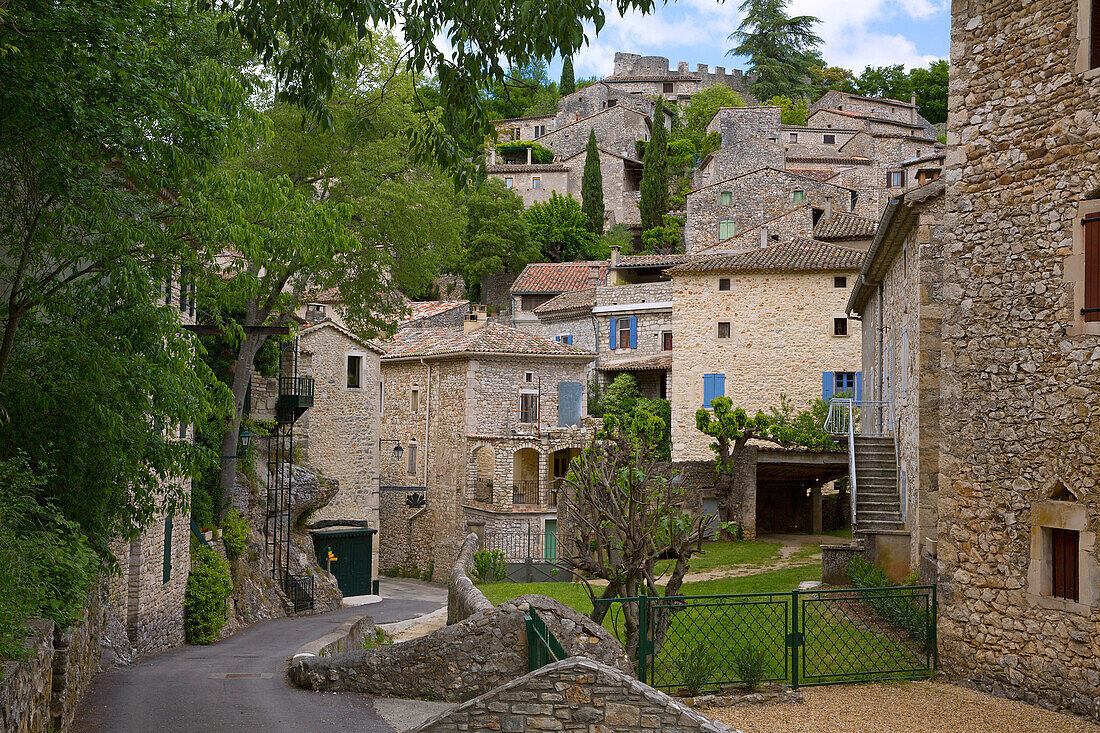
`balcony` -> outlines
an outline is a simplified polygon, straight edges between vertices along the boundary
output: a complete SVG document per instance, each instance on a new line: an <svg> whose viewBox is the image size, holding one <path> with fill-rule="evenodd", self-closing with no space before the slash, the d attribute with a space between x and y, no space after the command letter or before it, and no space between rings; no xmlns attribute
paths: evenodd
<svg viewBox="0 0 1100 733"><path fill-rule="evenodd" d="M538 506L540 503L540 485L538 480L521 480L514 483L512 489L512 504L518 506Z"/></svg>
<svg viewBox="0 0 1100 733"><path fill-rule="evenodd" d="M314 382L312 377L279 377L279 393L276 408L276 415L279 423L293 423L308 409L314 405Z"/></svg>

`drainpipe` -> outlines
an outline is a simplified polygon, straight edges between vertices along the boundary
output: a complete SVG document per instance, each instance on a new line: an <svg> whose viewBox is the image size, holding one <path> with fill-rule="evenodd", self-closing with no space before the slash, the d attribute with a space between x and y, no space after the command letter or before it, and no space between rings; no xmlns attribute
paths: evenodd
<svg viewBox="0 0 1100 733"><path fill-rule="evenodd" d="M427 490L428 463L430 452L429 436L431 393L431 365L424 362L423 357L420 360L421 365L426 367L427 371L426 388L425 427L424 434L424 472L423 485Z"/></svg>
<svg viewBox="0 0 1100 733"><path fill-rule="evenodd" d="M883 312L884 302L882 281L876 283L878 319L877 330L877 362L876 366L877 376L877 399L884 402L884 355L883 351L884 345L884 329Z"/></svg>

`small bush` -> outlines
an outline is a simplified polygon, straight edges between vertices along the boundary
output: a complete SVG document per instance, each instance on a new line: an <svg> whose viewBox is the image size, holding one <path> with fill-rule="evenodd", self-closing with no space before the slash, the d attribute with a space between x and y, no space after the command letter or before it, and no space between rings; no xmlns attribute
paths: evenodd
<svg viewBox="0 0 1100 733"><path fill-rule="evenodd" d="M929 619L927 607L916 600L912 594L896 595L878 593L866 595L863 600L885 619L901 627L913 638L922 642L927 635ZM865 589L893 588L896 584L879 568L859 556L851 560L847 569L848 575L855 587ZM915 572L904 581L908 585L916 585L919 579Z"/></svg>
<svg viewBox="0 0 1100 733"><path fill-rule="evenodd" d="M240 557L246 552L249 533L249 525L243 514L238 509L232 509L227 514L223 522L223 539L227 555L231 560Z"/></svg>
<svg viewBox="0 0 1100 733"><path fill-rule="evenodd" d="M216 640L226 620L226 601L233 589L228 563L211 549L193 541L191 545L192 570L187 583L184 606L185 614L185 631L187 642L191 644L209 644Z"/></svg>
<svg viewBox="0 0 1100 733"><path fill-rule="evenodd" d="M434 561L428 563L428 565L422 574L420 574L419 578L424 581L431 581L434 574Z"/></svg>
<svg viewBox="0 0 1100 733"><path fill-rule="evenodd" d="M474 553L474 574L476 582L483 583L493 583L502 581L506 578L507 570L504 553L500 550L479 550Z"/></svg>
<svg viewBox="0 0 1100 733"><path fill-rule="evenodd" d="M750 644L744 644L734 652L732 662L738 677L747 688L751 690L758 689L764 676L766 656L764 649L759 649Z"/></svg>
<svg viewBox="0 0 1100 733"><path fill-rule="evenodd" d="M717 665L711 649L711 643L705 639L700 639L694 645L682 650L678 657L674 659L673 664L685 689L690 696L695 696L712 680Z"/></svg>
<svg viewBox="0 0 1100 733"><path fill-rule="evenodd" d="M360 649L370 649L393 644L393 640L382 629L376 628L373 636L364 637L360 645Z"/></svg>

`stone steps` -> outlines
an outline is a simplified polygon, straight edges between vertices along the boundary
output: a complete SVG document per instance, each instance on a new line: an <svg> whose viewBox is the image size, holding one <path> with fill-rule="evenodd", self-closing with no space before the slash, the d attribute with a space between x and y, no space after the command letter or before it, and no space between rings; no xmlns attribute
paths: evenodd
<svg viewBox="0 0 1100 733"><path fill-rule="evenodd" d="M856 497L856 529L864 531L892 531L904 529L898 492L898 469L893 437L856 437L855 445Z"/></svg>

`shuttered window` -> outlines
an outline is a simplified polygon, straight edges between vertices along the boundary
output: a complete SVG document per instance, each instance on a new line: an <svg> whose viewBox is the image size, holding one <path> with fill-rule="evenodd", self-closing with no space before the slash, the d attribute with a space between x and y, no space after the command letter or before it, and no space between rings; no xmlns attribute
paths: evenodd
<svg viewBox="0 0 1100 733"><path fill-rule="evenodd" d="M720 222L719 238L723 240L733 237L736 232L735 222L733 221L725 220Z"/></svg>
<svg viewBox="0 0 1100 733"><path fill-rule="evenodd" d="M173 522L172 516L167 516L165 522L165 527L162 570L162 582L167 583L171 580L172 560L172 544Z"/></svg>
<svg viewBox="0 0 1100 733"><path fill-rule="evenodd" d="M1051 528L1052 590L1052 596L1078 602L1079 598L1079 573L1078 562L1079 532L1065 529Z"/></svg>
<svg viewBox="0 0 1100 733"><path fill-rule="evenodd" d="M704 399L703 403L704 407L709 408L712 406L712 400L716 397L724 396L724 386L725 374L703 374L704 384Z"/></svg>
<svg viewBox="0 0 1100 733"><path fill-rule="evenodd" d="M1084 281L1084 307L1081 312L1085 321L1100 321L1100 214L1094 214L1083 219L1085 264ZM1100 6L1100 0L1096 0L1096 4Z"/></svg>
<svg viewBox="0 0 1100 733"><path fill-rule="evenodd" d="M732 205L732 192L721 192L720 197L720 205Z"/></svg>
<svg viewBox="0 0 1100 733"><path fill-rule="evenodd" d="M1100 68L1100 0L1092 0L1091 7L1090 38L1090 68Z"/></svg>

